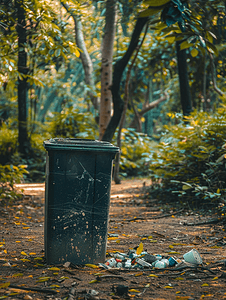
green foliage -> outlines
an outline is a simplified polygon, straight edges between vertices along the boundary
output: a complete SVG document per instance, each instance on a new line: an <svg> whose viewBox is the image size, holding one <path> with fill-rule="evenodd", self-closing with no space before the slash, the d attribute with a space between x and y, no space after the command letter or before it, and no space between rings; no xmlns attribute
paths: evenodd
<svg viewBox="0 0 226 300"><path fill-rule="evenodd" d="M22 197L21 193L15 189L14 185L15 183L19 183L23 181L23 175L27 173L26 166L22 165L18 166L19 167L12 165L0 165L0 204L10 203L17 199Z"/></svg>
<svg viewBox="0 0 226 300"><path fill-rule="evenodd" d="M0 153L0 164L4 164L8 163L11 159L12 155L16 152L17 142L17 130L13 129L10 128L10 124L7 126L5 123L3 123L0 129L0 146L1 144ZM9 123L11 123L10 119L9 122Z"/></svg>
<svg viewBox="0 0 226 300"><path fill-rule="evenodd" d="M225 148L226 136L225 128L226 124L225 120L226 106L222 105L215 114L201 113L194 112L188 120L187 126L182 123L175 125L171 125L164 126L165 130L159 144L152 152L150 163L150 168L153 178L161 182L168 192L172 191L180 196L182 202L190 203L189 205L198 205L204 202L210 202L217 200L214 204L215 206L219 199L223 204L225 200L226 183L225 181L226 175L226 152ZM175 118L175 114L169 114L171 118Z"/></svg>
<svg viewBox="0 0 226 300"><path fill-rule="evenodd" d="M126 176L143 176L147 175L149 171L148 168L148 162L150 155L151 149L155 143L151 138L144 134L136 132L134 129L131 128L127 129L122 129L122 137L121 158L120 167L121 171L121 175Z"/></svg>
<svg viewBox="0 0 226 300"><path fill-rule="evenodd" d="M49 125L49 131L53 137L78 138L88 138L95 139L98 134L98 127L95 121L92 113L88 112L80 113L79 109L75 109L72 107L66 108L60 113L55 113L54 116Z"/></svg>

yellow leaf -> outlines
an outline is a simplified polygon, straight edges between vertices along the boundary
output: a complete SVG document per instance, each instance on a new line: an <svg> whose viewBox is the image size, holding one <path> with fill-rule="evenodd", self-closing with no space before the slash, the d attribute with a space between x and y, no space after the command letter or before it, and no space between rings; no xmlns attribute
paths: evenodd
<svg viewBox="0 0 226 300"><path fill-rule="evenodd" d="M91 284L99 281L95 279L95 280L90 281L89 284Z"/></svg>
<svg viewBox="0 0 226 300"><path fill-rule="evenodd" d="M30 253L28 254L30 255L35 255L37 254L32 252Z"/></svg>
<svg viewBox="0 0 226 300"><path fill-rule="evenodd" d="M143 238L140 239L142 240L146 240L148 238L145 237Z"/></svg>
<svg viewBox="0 0 226 300"><path fill-rule="evenodd" d="M26 230L30 228L31 227L23 227L24 230Z"/></svg>
<svg viewBox="0 0 226 300"><path fill-rule="evenodd" d="M138 255L142 253L143 251L143 244L142 241L136 251L137 256Z"/></svg>
<svg viewBox="0 0 226 300"><path fill-rule="evenodd" d="M8 287L10 284L10 282L5 282L7 283L0 283L0 289L4 289Z"/></svg>
<svg viewBox="0 0 226 300"><path fill-rule="evenodd" d="M21 255L27 256L29 254L27 254L23 251L22 250Z"/></svg>
<svg viewBox="0 0 226 300"><path fill-rule="evenodd" d="M141 273L136 273L135 276L136 277L143 275L143 272L139 272Z"/></svg>
<svg viewBox="0 0 226 300"><path fill-rule="evenodd" d="M21 241L16 241L16 243L21 243Z"/></svg>
<svg viewBox="0 0 226 300"><path fill-rule="evenodd" d="M20 225L20 222L14 222L15 225Z"/></svg>
<svg viewBox="0 0 226 300"><path fill-rule="evenodd" d="M85 266L96 269L100 268L99 267L93 264L85 264Z"/></svg>
<svg viewBox="0 0 226 300"><path fill-rule="evenodd" d="M80 57L80 53L77 48L76 50L75 48L75 53L76 57Z"/></svg>
<svg viewBox="0 0 226 300"><path fill-rule="evenodd" d="M108 240L117 240L119 238L117 237L108 237Z"/></svg>
<svg viewBox="0 0 226 300"><path fill-rule="evenodd" d="M18 274L13 274L12 277L22 277L23 275L23 273L16 273Z"/></svg>
<svg viewBox="0 0 226 300"><path fill-rule="evenodd" d="M50 280L51 277L41 277L35 282L39 283L37 282L45 282L49 280Z"/></svg>
<svg viewBox="0 0 226 300"><path fill-rule="evenodd" d="M154 274L150 274L150 275L147 276L149 277L158 277L158 276Z"/></svg>
<svg viewBox="0 0 226 300"><path fill-rule="evenodd" d="M145 285L145 289L146 288L150 287L151 284L149 283Z"/></svg>
<svg viewBox="0 0 226 300"><path fill-rule="evenodd" d="M130 289L129 292L133 292L140 293L140 291L135 289Z"/></svg>
<svg viewBox="0 0 226 300"><path fill-rule="evenodd" d="M196 57L198 54L199 53L197 49L192 49L191 52L192 57Z"/></svg>
<svg viewBox="0 0 226 300"><path fill-rule="evenodd" d="M116 240L116 243L120 243L120 240Z"/></svg>
<svg viewBox="0 0 226 300"><path fill-rule="evenodd" d="M174 279L176 280L183 280L185 279L181 277L177 277L177 278Z"/></svg>
<svg viewBox="0 0 226 300"><path fill-rule="evenodd" d="M217 191L218 195L220 193L220 189L218 187Z"/></svg>
<svg viewBox="0 0 226 300"><path fill-rule="evenodd" d="M169 2L171 1L169 0L145 0L144 3L145 4L147 4L151 6L155 6L159 7L157 6L162 6L168 3Z"/></svg>
<svg viewBox="0 0 226 300"><path fill-rule="evenodd" d="M164 286L164 288L168 289L172 289L174 287L170 286Z"/></svg>
<svg viewBox="0 0 226 300"><path fill-rule="evenodd" d="M182 254L180 252L172 251L167 254Z"/></svg>
<svg viewBox="0 0 226 300"><path fill-rule="evenodd" d="M218 280L218 277L215 277L211 280Z"/></svg>
<svg viewBox="0 0 226 300"><path fill-rule="evenodd" d="M175 247L171 245L170 246L169 244L169 248L172 249Z"/></svg>
<svg viewBox="0 0 226 300"><path fill-rule="evenodd" d="M21 261L26 262L26 261L29 262L31 261L28 259L20 259Z"/></svg>
<svg viewBox="0 0 226 300"><path fill-rule="evenodd" d="M205 283L200 286L205 287L209 286L209 284Z"/></svg>
<svg viewBox="0 0 226 300"><path fill-rule="evenodd" d="M54 267L52 267L47 270L57 271L60 271L60 268Z"/></svg>
<svg viewBox="0 0 226 300"><path fill-rule="evenodd" d="M6 254L7 254L7 250L2 251Z"/></svg>
<svg viewBox="0 0 226 300"><path fill-rule="evenodd" d="M44 259L40 257L36 257L36 258L33 259L35 260L42 260Z"/></svg>
<svg viewBox="0 0 226 300"><path fill-rule="evenodd" d="M175 216L173 215L170 217L175 218Z"/></svg>

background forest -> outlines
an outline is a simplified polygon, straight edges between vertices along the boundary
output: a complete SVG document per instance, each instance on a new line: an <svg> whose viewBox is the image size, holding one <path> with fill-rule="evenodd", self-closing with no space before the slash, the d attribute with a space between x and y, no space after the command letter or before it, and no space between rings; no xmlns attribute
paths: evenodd
<svg viewBox="0 0 226 300"><path fill-rule="evenodd" d="M44 181L45 172L45 151L42 141L57 137L98 139L110 142L121 147L121 154L116 158L114 179L118 184L121 178L131 176L151 176L153 183L151 191L167 201L181 201L182 205L196 208L207 204L224 215L226 166L226 108L225 85L226 63L226 2L218 0L133 0L80 1L72 0L2 0L0 6L0 141L0 175L1 179L0 200L4 203L18 196L12 185L22 180L36 182Z"/></svg>

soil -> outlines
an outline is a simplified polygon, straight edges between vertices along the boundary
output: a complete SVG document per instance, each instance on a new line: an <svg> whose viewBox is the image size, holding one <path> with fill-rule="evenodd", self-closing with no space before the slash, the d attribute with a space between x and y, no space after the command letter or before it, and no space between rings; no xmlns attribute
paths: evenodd
<svg viewBox="0 0 226 300"><path fill-rule="evenodd" d="M23 188L23 200L18 201L7 207L0 207L0 299L8 298L13 299L98 299L174 299L226 299L226 269L225 265L226 257L226 241L224 224L220 222L201 224L206 221L210 221L214 216L176 209L168 206L162 207L158 200L148 198L147 190L151 183L149 179L123 180L118 186L112 183L111 194L111 202L109 222L109 236L107 246L107 255L111 255L117 251L127 253L129 249L133 249L142 244L144 250L151 254L158 254L168 257L173 256L180 262L183 258L183 254L194 248L198 250L204 263L195 267L181 264L180 267L168 267L164 269L120 269L114 268L106 270L96 265L84 266L68 265L52 266L45 264L44 241L44 184L33 184L17 185L18 189Z"/></svg>

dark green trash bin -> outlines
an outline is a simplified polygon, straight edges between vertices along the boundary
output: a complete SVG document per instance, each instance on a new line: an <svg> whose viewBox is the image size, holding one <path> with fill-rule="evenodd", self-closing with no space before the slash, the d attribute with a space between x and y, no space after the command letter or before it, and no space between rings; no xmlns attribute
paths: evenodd
<svg viewBox="0 0 226 300"><path fill-rule="evenodd" d="M112 170L112 161L119 149L111 144L107 142L83 139L71 139L55 138L44 142L44 146L47 151L46 172L45 213L45 230L44 234L45 248L45 256L48 264L60 264L68 261L77 264L105 262L109 210L110 202L110 194Z"/></svg>

